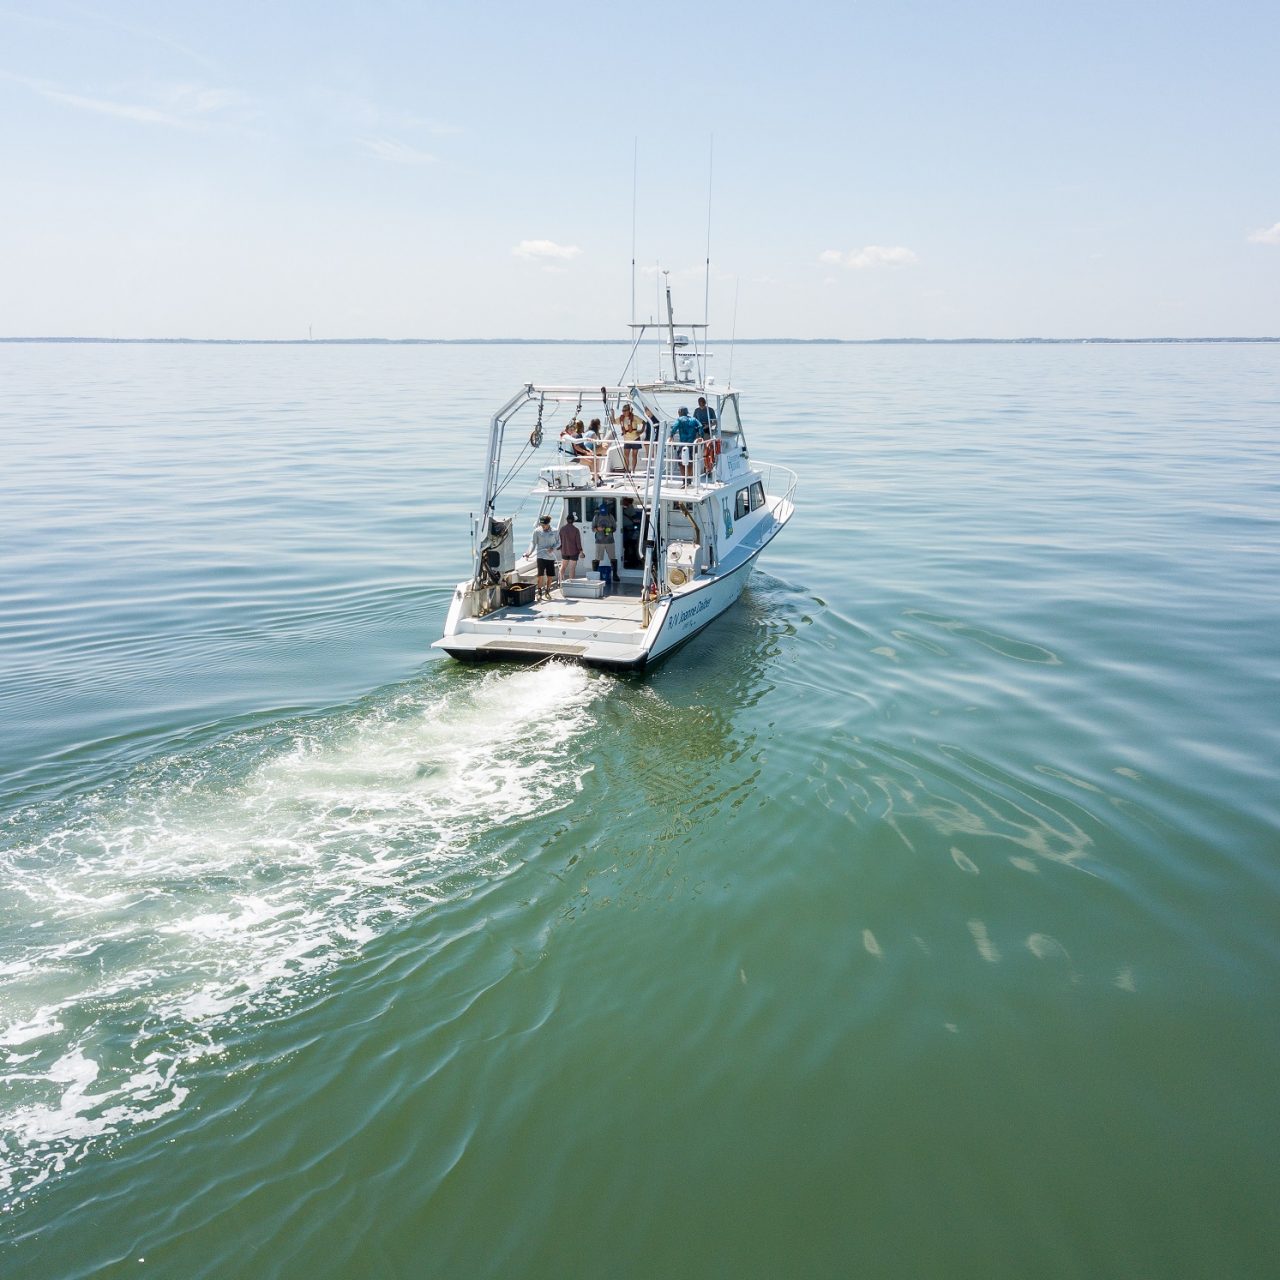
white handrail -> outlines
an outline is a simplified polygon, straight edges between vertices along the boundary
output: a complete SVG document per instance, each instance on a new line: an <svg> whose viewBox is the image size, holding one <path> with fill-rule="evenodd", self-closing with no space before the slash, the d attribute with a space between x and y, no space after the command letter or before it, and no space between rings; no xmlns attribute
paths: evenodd
<svg viewBox="0 0 1280 1280"><path fill-rule="evenodd" d="M767 496L777 498L785 502L792 502L798 483L798 474L790 468L779 464L752 460L760 476ZM777 489L785 484L785 490L780 494Z"/></svg>

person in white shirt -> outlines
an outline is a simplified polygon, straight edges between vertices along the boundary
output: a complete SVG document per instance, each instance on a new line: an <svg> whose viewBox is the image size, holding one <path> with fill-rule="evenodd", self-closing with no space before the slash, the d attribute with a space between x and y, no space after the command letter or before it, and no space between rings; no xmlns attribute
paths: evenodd
<svg viewBox="0 0 1280 1280"><path fill-rule="evenodd" d="M537 567L536 599L549 599L556 579L556 563L555 558L560 546L560 538L558 532L552 528L550 515L542 515L534 530L530 547L526 554L535 556Z"/></svg>

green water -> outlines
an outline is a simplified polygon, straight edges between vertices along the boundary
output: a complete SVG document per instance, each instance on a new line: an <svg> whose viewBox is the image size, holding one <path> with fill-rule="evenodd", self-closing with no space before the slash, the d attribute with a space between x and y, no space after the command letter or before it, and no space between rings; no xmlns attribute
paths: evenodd
<svg viewBox="0 0 1280 1280"><path fill-rule="evenodd" d="M467 669L428 654L465 561L487 414L528 378L596 383L616 376L620 348L0 348L0 409L7 424L0 572L0 1273L25 1277L1271 1276L1280 1246L1277 1069L1280 1064L1278 577L1280 348L745 348L735 358L753 454L800 471L797 513L733 611L643 681L556 667Z"/></svg>

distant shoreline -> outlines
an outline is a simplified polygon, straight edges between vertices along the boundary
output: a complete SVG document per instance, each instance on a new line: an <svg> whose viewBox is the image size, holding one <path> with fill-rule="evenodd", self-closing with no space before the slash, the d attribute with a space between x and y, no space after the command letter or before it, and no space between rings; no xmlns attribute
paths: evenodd
<svg viewBox="0 0 1280 1280"><path fill-rule="evenodd" d="M0 337L0 343L15 344L214 345L270 345L293 346L348 345L405 346L416 345L555 345L564 346L631 345L628 339L456 338L323 338L319 339L187 338L34 337ZM1166 337L1113 338L1103 337L1045 338L893 338L859 339L744 338L735 340L740 345L1069 345L1272 344L1280 342L1280 337L1203 336L1186 338ZM711 345L724 346L727 341L721 340Z"/></svg>

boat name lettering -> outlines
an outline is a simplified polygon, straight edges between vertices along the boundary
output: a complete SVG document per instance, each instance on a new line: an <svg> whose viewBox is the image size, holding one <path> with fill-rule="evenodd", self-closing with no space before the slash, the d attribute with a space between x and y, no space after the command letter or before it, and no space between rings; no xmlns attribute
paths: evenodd
<svg viewBox="0 0 1280 1280"><path fill-rule="evenodd" d="M687 622L710 606L710 598L705 598L699 602L683 610L672 618L672 625L677 628L681 627Z"/></svg>

